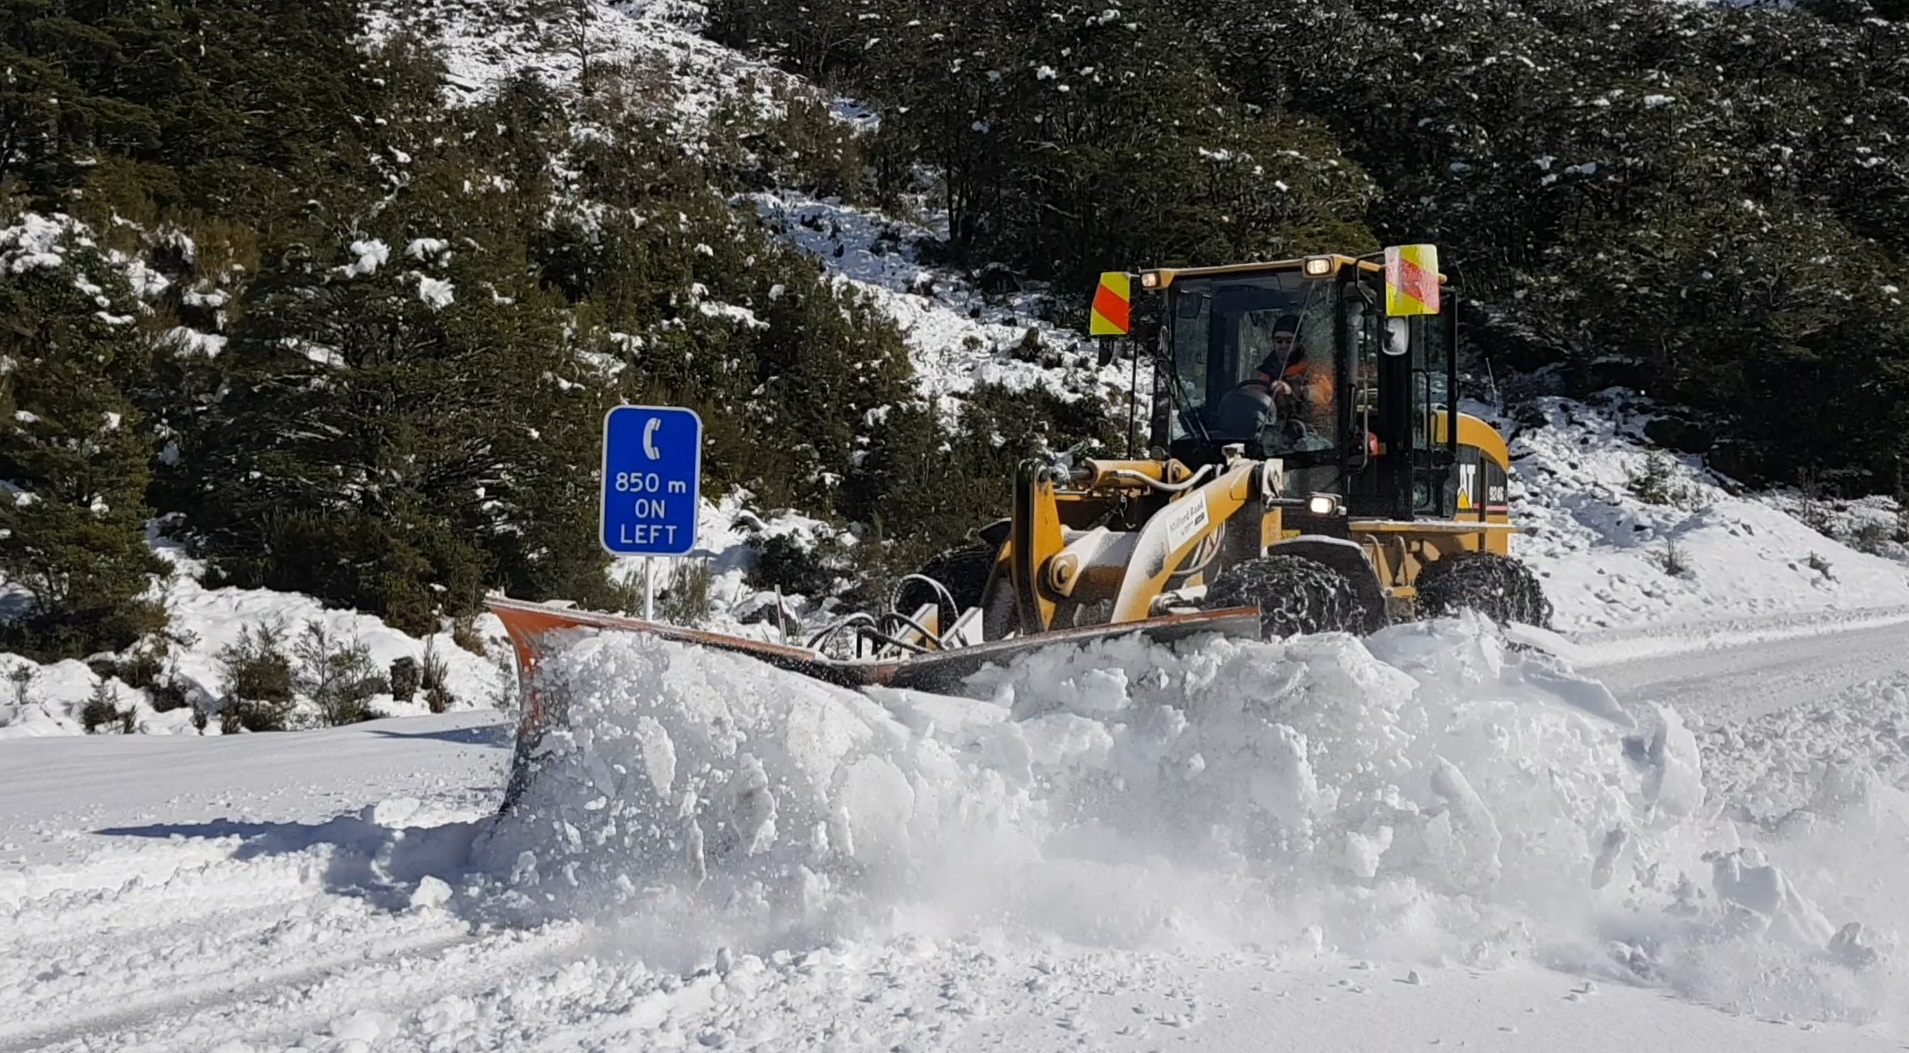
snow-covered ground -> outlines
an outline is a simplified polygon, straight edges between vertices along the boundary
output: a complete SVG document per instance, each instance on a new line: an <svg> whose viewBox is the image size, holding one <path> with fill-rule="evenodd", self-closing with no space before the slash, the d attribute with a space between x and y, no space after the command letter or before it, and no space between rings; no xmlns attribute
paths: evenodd
<svg viewBox="0 0 1909 1053"><path fill-rule="evenodd" d="M571 688L577 719L517 812L492 821L509 758L509 728L482 711L247 739L139 736L0 743L0 1000L0 1050L972 1049L1263 1049L1274 1042L1350 1049L1467 1048L1887 1049L1909 1040L1900 942L1909 915L1894 887L1909 848L1900 729L1905 675L1862 686L1841 706L1782 713L1696 734L1650 706L1629 706L1539 652L1514 652L1470 619L1392 629L1370 640L1148 645L1132 640L1049 654L978 680L968 698L838 690L717 654L630 636L581 641L552 666Z"/></svg>
<svg viewBox="0 0 1909 1053"><path fill-rule="evenodd" d="M899 326L910 348L918 389L950 412L978 384L993 384L1013 390L1045 389L1064 399L1100 397L1124 414L1129 392L1150 389L1152 365L1122 356L1100 366L1096 348L1085 334L1085 322L1071 330L1041 318L1047 292L1039 286L987 296L959 275L920 264L916 243L941 238L946 232L886 219L837 201L763 193L754 197L759 212L796 244L819 259L839 284L870 299Z"/></svg>
<svg viewBox="0 0 1909 1053"><path fill-rule="evenodd" d="M1555 628L1585 643L1631 642L1642 648L1677 646L1682 638L1714 636L1720 625L1741 634L1763 626L1806 632L1813 623L1869 618L1909 621L1909 563L1888 557L1889 547L1871 545L1883 556L1856 549L1804 523L1794 496L1736 493L1696 458L1653 450L1642 438L1643 415L1619 401L1600 408L1556 397L1539 401L1544 424L1522 427L1477 404L1471 407L1511 437L1513 517L1528 531L1513 542L1515 553L1533 565L1556 609ZM1880 502L1861 505L1868 522L1882 522ZM1853 527L1843 535L1855 543Z"/></svg>

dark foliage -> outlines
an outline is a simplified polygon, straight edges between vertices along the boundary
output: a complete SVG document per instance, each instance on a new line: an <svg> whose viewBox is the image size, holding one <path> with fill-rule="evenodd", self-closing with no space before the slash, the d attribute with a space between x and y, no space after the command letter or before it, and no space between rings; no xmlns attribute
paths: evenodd
<svg viewBox="0 0 1909 1053"><path fill-rule="evenodd" d="M1116 7L1045 0L971 6L934 0L867 0L828 6L796 0L717 0L711 31L882 108L883 169L892 181L912 176L916 159L934 165L956 260L977 268L996 262L1082 286L1097 269L1367 247L1377 241L1437 241L1449 274L1490 309L1469 317L1474 346L1502 371L1563 363L1583 390L1619 378L1710 420L1737 468L1761 480L1793 481L1800 470L1844 469L1856 488L1892 489L1906 442L1902 416L1909 403L1909 321L1900 294L1909 279L1909 25L1898 2L1815 0L1795 8L1625 0L1443 0L1402 6L1383 0L1131 0Z"/></svg>

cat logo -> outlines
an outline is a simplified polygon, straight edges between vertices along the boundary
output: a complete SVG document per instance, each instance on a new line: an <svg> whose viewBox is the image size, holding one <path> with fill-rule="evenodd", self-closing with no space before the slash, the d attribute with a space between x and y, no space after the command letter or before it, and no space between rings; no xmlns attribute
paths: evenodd
<svg viewBox="0 0 1909 1053"><path fill-rule="evenodd" d="M1462 463L1457 466L1459 474L1456 508L1462 511L1470 510L1473 505L1472 496L1476 483L1478 465L1474 463Z"/></svg>

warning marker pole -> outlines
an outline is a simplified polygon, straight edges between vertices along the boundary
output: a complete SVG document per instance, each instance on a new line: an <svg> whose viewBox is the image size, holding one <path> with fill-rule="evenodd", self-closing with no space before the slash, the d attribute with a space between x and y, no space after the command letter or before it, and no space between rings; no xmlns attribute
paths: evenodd
<svg viewBox="0 0 1909 1053"><path fill-rule="evenodd" d="M1112 361L1115 341L1130 334L1131 276L1124 272L1102 272L1090 308L1090 335L1100 338L1098 358L1103 365ZM1138 358L1137 353L1132 357L1127 458L1131 459L1136 455L1138 399L1137 390Z"/></svg>

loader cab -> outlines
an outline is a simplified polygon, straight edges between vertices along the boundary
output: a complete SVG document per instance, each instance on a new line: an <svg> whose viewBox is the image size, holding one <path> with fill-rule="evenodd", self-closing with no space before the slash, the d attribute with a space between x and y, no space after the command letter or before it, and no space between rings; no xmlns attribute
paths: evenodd
<svg viewBox="0 0 1909 1053"><path fill-rule="evenodd" d="M1341 495L1351 516L1396 519L1449 516L1453 510L1457 429L1444 426L1456 409L1455 306L1449 295L1433 296L1434 312L1388 288L1383 257L1326 256L1224 267L1141 271L1140 290L1157 295L1160 348L1153 395L1152 443L1189 465L1216 462L1227 444L1244 444L1249 456L1282 459L1290 490ZM1284 379L1293 395L1264 399L1270 381ZM1289 351L1276 332L1294 329Z"/></svg>

